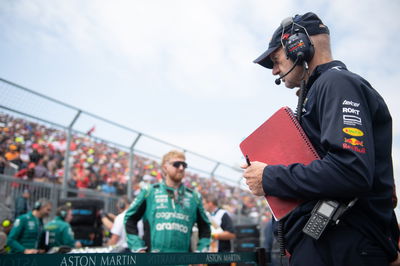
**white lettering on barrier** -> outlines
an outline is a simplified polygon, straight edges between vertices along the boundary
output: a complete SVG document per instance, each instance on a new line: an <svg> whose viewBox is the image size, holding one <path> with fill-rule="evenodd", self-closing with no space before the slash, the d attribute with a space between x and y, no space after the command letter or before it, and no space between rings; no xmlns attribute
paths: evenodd
<svg viewBox="0 0 400 266"><path fill-rule="evenodd" d="M236 254L225 254L224 256L224 260L229 260L235 262L239 261L241 259L240 255Z"/></svg>
<svg viewBox="0 0 400 266"><path fill-rule="evenodd" d="M220 262L222 260L222 256L218 254L207 254L207 263Z"/></svg>
<svg viewBox="0 0 400 266"><path fill-rule="evenodd" d="M136 256L132 255L114 255L112 256L101 256L99 261L101 266L127 265L132 265L136 264ZM63 257L59 266L93 266L100 265L96 263L96 256L75 255L77 256L75 256Z"/></svg>
<svg viewBox="0 0 400 266"><path fill-rule="evenodd" d="M125 265L129 265L136 264L136 256L128 255L118 255L114 256L102 256L101 258L100 265L103 266Z"/></svg>
<svg viewBox="0 0 400 266"><path fill-rule="evenodd" d="M66 259L66 257L63 257L61 262L60 265L61 266L67 266Z"/></svg>
<svg viewBox="0 0 400 266"><path fill-rule="evenodd" d="M61 266L95 266L96 264L96 260L94 256L85 256L75 255L77 256L72 256L68 257L68 261L66 257L63 257L61 262L60 265Z"/></svg>
<svg viewBox="0 0 400 266"><path fill-rule="evenodd" d="M0 265L3 266L38 266L38 264L35 258L31 258L34 256L27 255L23 255L27 257L20 257L14 258L14 255L0 255Z"/></svg>

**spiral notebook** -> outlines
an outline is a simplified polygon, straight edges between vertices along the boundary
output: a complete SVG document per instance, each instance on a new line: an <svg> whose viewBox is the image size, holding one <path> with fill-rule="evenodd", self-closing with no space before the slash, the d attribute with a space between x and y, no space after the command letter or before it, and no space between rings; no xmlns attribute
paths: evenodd
<svg viewBox="0 0 400 266"><path fill-rule="evenodd" d="M300 163L306 165L319 158L318 154L311 143L309 139L303 130L289 107L282 107L243 141L239 144L243 155L248 156L250 161L258 161L266 163L270 165L289 165L295 163ZM298 206L303 201L291 199L284 199L273 196L266 196L267 202L274 217L277 221L283 218Z"/></svg>

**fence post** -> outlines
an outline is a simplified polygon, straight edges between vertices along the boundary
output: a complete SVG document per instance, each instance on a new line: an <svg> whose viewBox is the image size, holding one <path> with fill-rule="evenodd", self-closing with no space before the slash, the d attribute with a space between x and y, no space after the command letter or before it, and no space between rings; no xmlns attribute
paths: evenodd
<svg viewBox="0 0 400 266"><path fill-rule="evenodd" d="M211 172L210 175L212 177L214 177L215 172L219 166L220 164L220 162L217 162L215 166Z"/></svg>
<svg viewBox="0 0 400 266"><path fill-rule="evenodd" d="M65 198L66 198L67 192L67 182L69 178L70 165L69 164L70 152L70 148L72 137L72 128L76 121L80 115L82 111L80 110L78 110L78 111L74 118L70 124L68 128L67 139L67 144L65 152L64 165L64 177L62 187L62 197Z"/></svg>
<svg viewBox="0 0 400 266"><path fill-rule="evenodd" d="M129 165L129 177L128 181L127 194L129 201L132 201L132 183L134 172L133 173L134 163L133 165L134 157L134 148L137 143L142 135L142 133L139 133L136 138L132 144L130 148Z"/></svg>

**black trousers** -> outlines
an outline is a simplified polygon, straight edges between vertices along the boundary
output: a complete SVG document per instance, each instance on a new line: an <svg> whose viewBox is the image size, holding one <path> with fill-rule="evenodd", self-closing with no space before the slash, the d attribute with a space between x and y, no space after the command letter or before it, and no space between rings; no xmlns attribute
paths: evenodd
<svg viewBox="0 0 400 266"><path fill-rule="evenodd" d="M293 266L375 266L384 266L389 265L386 255L381 247L376 244L357 231L343 224L339 224L328 229L328 230L318 241L304 234L303 238L296 246L293 253L290 258L290 265Z"/></svg>

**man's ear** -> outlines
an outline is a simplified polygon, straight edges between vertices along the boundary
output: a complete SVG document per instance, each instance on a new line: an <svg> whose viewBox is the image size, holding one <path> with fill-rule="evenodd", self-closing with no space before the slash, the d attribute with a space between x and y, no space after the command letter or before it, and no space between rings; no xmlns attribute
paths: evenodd
<svg viewBox="0 0 400 266"><path fill-rule="evenodd" d="M165 174L167 170L166 164L164 163L161 167L163 174Z"/></svg>

